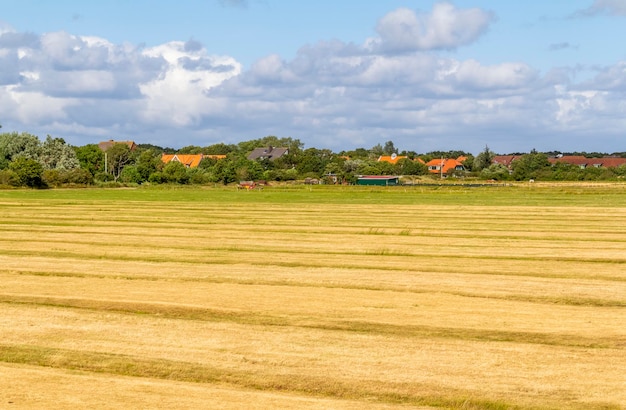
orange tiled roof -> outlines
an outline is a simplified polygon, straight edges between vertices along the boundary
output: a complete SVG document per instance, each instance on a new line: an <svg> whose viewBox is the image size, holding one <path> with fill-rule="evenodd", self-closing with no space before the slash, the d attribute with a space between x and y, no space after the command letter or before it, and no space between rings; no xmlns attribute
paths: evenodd
<svg viewBox="0 0 626 410"><path fill-rule="evenodd" d="M378 157L378 162L387 162L392 164L396 164L399 160L408 158L407 156L389 155L382 155Z"/></svg>
<svg viewBox="0 0 626 410"><path fill-rule="evenodd" d="M424 164L429 168L429 172L437 174L442 172L443 167L443 174L447 173L450 169L456 169L460 167L460 169L464 169L462 163L455 159L434 159Z"/></svg>
<svg viewBox="0 0 626 410"><path fill-rule="evenodd" d="M173 161L182 163L184 165L189 168L197 167L204 157L202 154L162 154L162 159L161 157L162 162L166 164Z"/></svg>

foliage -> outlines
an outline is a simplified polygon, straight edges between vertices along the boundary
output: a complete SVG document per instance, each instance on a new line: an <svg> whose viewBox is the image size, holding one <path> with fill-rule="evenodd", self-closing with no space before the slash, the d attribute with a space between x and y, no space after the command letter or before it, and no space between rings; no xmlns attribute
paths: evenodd
<svg viewBox="0 0 626 410"><path fill-rule="evenodd" d="M16 132L0 134L0 170L8 167L10 162L20 157L38 160L41 152L41 143L38 138L39 137L26 133L19 134Z"/></svg>
<svg viewBox="0 0 626 410"><path fill-rule="evenodd" d="M61 138L53 138L48 135L41 147L41 151L39 155L39 161L45 169L73 169L79 167L80 163L75 151Z"/></svg>
<svg viewBox="0 0 626 410"><path fill-rule="evenodd" d="M396 154L398 153L398 149L395 146L393 142L394 141L387 141L384 146L383 149L383 153L386 155Z"/></svg>
<svg viewBox="0 0 626 410"><path fill-rule="evenodd" d="M523 155L511 164L513 179L518 180L516 181L531 179L537 179L543 169L550 167L550 163L546 154L540 153L533 150L531 153Z"/></svg>
<svg viewBox="0 0 626 410"><path fill-rule="evenodd" d="M105 156L107 163L108 172L113 176L113 180L117 181L121 174L125 166L130 164L133 160L133 154L129 146L125 144L119 143L113 145L106 151Z"/></svg>
<svg viewBox="0 0 626 410"><path fill-rule="evenodd" d="M266 137L258 139L241 142L238 144L239 150L243 153L247 154L255 149L255 148L272 146L275 147L287 147L289 151L295 154L299 152L303 148L304 144L298 139L294 139L290 137L281 138L274 136L266 136Z"/></svg>
<svg viewBox="0 0 626 410"><path fill-rule="evenodd" d="M136 165L128 165L123 168L119 177L119 181L123 183L132 183L139 184L144 181L144 180Z"/></svg>
<svg viewBox="0 0 626 410"><path fill-rule="evenodd" d="M187 173L187 168L181 163L176 161L172 161L167 164L163 169L163 174L165 182L172 183L187 184L189 181L189 176Z"/></svg>
<svg viewBox="0 0 626 410"><path fill-rule="evenodd" d="M230 153L237 152L239 148L235 145L222 143L217 143L204 148L202 153L210 155L226 155Z"/></svg>
<svg viewBox="0 0 626 410"><path fill-rule="evenodd" d="M79 147L74 148L75 152L81 168L85 169L90 172L94 176L100 172L104 172L104 160L105 156L102 150L95 144L87 144L87 145Z"/></svg>
<svg viewBox="0 0 626 410"><path fill-rule="evenodd" d="M42 178L46 186L58 187L68 185L93 185L94 179L90 172L85 169L77 168L68 170L64 169L48 169L43 171Z"/></svg>
<svg viewBox="0 0 626 410"><path fill-rule="evenodd" d="M428 169L426 165L416 160L412 160L407 158L399 161L396 166L397 174L402 175L424 175L428 173Z"/></svg>
<svg viewBox="0 0 626 410"><path fill-rule="evenodd" d="M488 146L485 146L485 149L474 158L472 165L471 170L475 172L479 172L485 169L490 167L495 156L494 152L490 150Z"/></svg>
<svg viewBox="0 0 626 410"><path fill-rule="evenodd" d="M42 178L43 174L43 167L37 160L20 156L12 161L9 165L9 169L14 172L17 176L21 185L36 188L44 187L45 185Z"/></svg>
<svg viewBox="0 0 626 410"><path fill-rule="evenodd" d="M161 159L159 154L155 150L151 149L147 149L140 152L135 163L135 167L139 175L137 183L148 181L150 177L150 175L162 169L164 165Z"/></svg>
<svg viewBox="0 0 626 410"><path fill-rule="evenodd" d="M20 185L20 180L18 175L13 171L9 169L4 169L0 170L0 186L12 186L16 187Z"/></svg>
<svg viewBox="0 0 626 410"><path fill-rule="evenodd" d="M502 181L511 179L509 171L504 165L500 164L493 164L488 167L481 170L480 175L481 179Z"/></svg>

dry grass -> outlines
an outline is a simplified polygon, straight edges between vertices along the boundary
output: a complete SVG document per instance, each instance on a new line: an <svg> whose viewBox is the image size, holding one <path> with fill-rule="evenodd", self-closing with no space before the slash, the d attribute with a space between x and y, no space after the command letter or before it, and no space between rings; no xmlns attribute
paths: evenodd
<svg viewBox="0 0 626 410"><path fill-rule="evenodd" d="M237 195L228 200L197 202L4 199L0 206L0 377L11 375L11 384L0 383L0 405L67 408L84 406L101 408L191 407L251 408L338 408L412 406L455 408L619 408L626 405L626 211L618 206L594 207L539 205L496 206L466 205L444 194L441 204L420 204L418 194L414 204L392 205L240 202Z"/></svg>

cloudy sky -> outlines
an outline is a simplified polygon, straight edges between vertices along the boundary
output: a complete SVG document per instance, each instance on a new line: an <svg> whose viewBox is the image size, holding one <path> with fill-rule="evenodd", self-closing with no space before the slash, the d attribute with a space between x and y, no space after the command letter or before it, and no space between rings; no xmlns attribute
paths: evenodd
<svg viewBox="0 0 626 410"><path fill-rule="evenodd" d="M626 0L460 0L439 2L427 0L177 0L110 0L106 1L62 0L0 0L0 121L2 132L25 131L40 136L62 137L71 144L82 145L113 138L172 147L233 143L269 135L298 138L308 147L329 148L335 151L369 147L392 140L397 148L422 152L457 149L478 153L487 145L498 153L539 150L626 152Z"/></svg>

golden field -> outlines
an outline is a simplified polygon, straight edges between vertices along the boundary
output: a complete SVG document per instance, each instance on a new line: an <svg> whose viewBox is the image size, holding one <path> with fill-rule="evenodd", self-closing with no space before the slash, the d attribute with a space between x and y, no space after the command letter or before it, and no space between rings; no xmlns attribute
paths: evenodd
<svg viewBox="0 0 626 410"><path fill-rule="evenodd" d="M589 409L626 408L626 210L622 185L597 191L598 202L589 207L592 197L560 190L559 201L551 200L547 187L482 190L386 190L304 191L239 192L214 189L111 192L0 191L0 408L342 408L486 408Z"/></svg>

